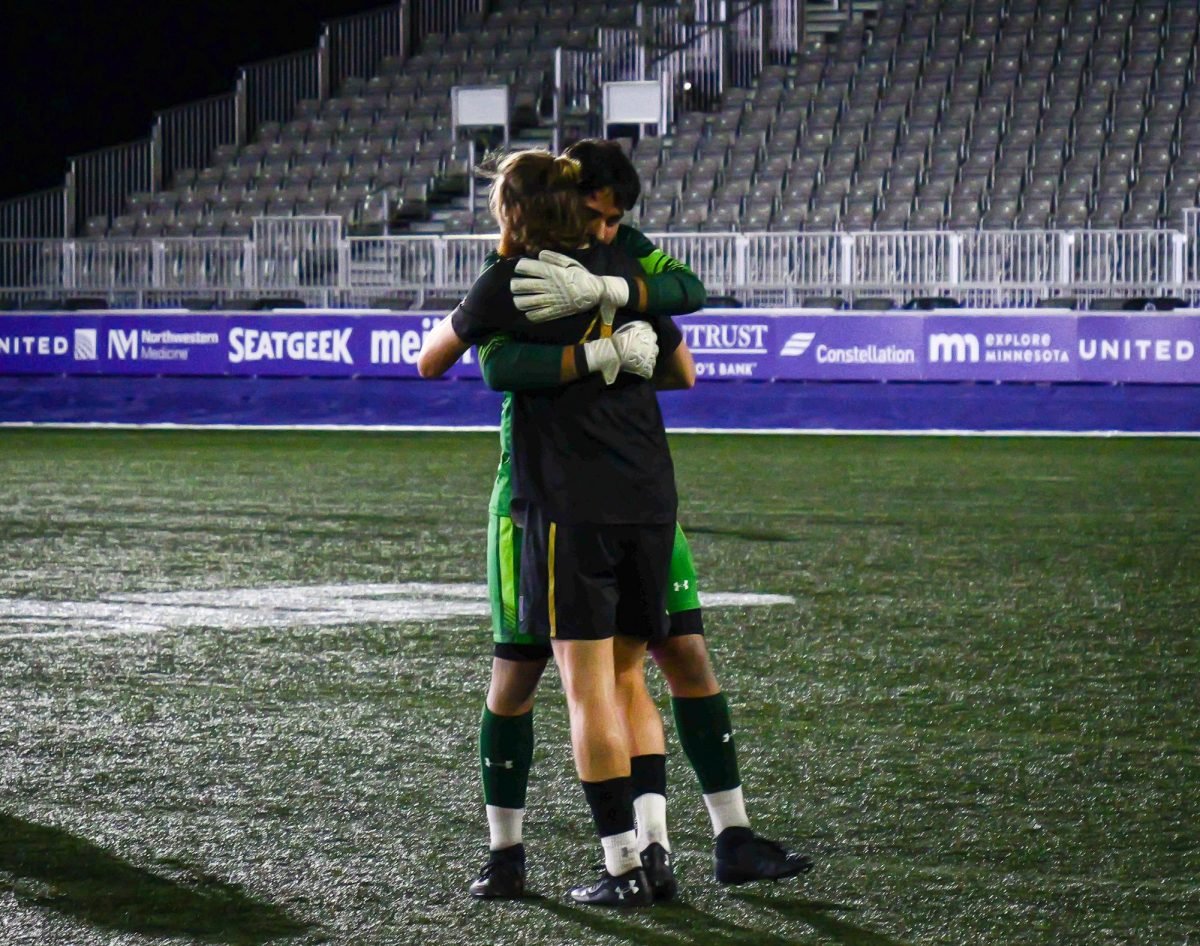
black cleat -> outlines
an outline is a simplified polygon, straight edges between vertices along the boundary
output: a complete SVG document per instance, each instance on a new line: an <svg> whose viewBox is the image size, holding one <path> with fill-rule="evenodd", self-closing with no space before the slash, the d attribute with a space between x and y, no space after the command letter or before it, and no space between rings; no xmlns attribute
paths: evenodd
<svg viewBox="0 0 1200 946"><path fill-rule="evenodd" d="M714 860L716 881L722 884L739 884L760 880L779 880L810 871L814 865L810 857L802 854L788 851L778 843L758 837L748 828L737 827L725 829L717 839Z"/></svg>
<svg viewBox="0 0 1200 946"><path fill-rule="evenodd" d="M525 893L525 852L522 843L511 847L491 852L477 879L469 886L469 892L472 896L483 899L514 899L523 897Z"/></svg>
<svg viewBox="0 0 1200 946"><path fill-rule="evenodd" d="M641 852L641 861L655 901L667 901L673 899L677 892L677 884L674 874L670 853L660 843L653 843Z"/></svg>
<svg viewBox="0 0 1200 946"><path fill-rule="evenodd" d="M640 867L618 876L614 876L605 871L594 884L577 886L570 891L571 898L577 903L589 905L614 907L626 909L653 905L654 897L645 870Z"/></svg>

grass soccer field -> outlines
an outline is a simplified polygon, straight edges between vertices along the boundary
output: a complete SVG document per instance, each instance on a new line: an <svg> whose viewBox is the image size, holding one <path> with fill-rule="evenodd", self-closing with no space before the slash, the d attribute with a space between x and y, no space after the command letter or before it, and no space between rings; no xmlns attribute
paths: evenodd
<svg viewBox="0 0 1200 946"><path fill-rule="evenodd" d="M695 780L669 732L670 813L681 900L628 916L569 905L565 888L591 876L600 853L571 764L561 688L548 673L536 717L538 740L526 827L533 897L518 903L475 903L464 893L486 850L474 739L491 657L483 597L485 508L497 451L493 434L0 431L0 943L49 945L166 943L542 944L1048 944L1195 944L1200 926L1200 657L1200 444L1170 440L674 437L682 511L709 602L708 638L733 710L749 809L757 831L813 853L818 867L799 881L721 890L711 880L709 828Z"/></svg>

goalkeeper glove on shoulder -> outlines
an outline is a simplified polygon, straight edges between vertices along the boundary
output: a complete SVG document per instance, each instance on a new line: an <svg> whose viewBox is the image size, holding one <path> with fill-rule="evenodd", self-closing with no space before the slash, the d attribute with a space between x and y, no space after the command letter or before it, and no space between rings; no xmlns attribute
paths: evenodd
<svg viewBox="0 0 1200 946"><path fill-rule="evenodd" d="M515 305L532 323L550 321L587 311L599 305L616 309L629 304L629 281L622 277L594 275L575 259L553 251L543 250L537 260L522 259L517 262L514 277L509 282Z"/></svg>

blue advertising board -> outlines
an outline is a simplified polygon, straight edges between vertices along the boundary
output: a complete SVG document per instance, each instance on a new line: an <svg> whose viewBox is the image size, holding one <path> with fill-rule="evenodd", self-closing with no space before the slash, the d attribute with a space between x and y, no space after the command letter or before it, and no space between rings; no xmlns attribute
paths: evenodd
<svg viewBox="0 0 1200 946"><path fill-rule="evenodd" d="M677 320L695 357L699 380L1078 382L1200 384L1200 313L1102 315L993 313L815 314L790 310L706 310ZM301 314L230 313L165 315L154 313L57 314L0 316L0 374L136 375L266 377L417 377L416 362L423 338L440 316L423 313L406 314L331 310ZM470 354L448 376L479 377L478 368Z"/></svg>
<svg viewBox="0 0 1200 946"><path fill-rule="evenodd" d="M663 395L664 416L676 428L736 430L926 430L1200 432L1200 312L1105 314L997 311L862 314L804 310L708 310L677 319L696 361L697 389ZM453 427L494 425L499 399L483 385L472 351L441 382L419 381L416 364L421 342L442 314L331 310L296 313L196 313L132 312L0 314L0 424L197 424L297 426Z"/></svg>

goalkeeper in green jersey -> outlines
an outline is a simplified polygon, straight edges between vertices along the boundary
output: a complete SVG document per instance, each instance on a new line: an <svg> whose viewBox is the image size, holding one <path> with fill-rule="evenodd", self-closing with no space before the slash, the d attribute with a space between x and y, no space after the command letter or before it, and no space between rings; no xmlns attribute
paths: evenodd
<svg viewBox="0 0 1200 946"><path fill-rule="evenodd" d="M485 383L506 393L501 414L501 458L489 504L488 577L494 640L493 668L480 731L480 763L490 838L488 859L469 891L479 898L521 897L525 888L525 857L522 828L533 743L533 706L536 689L551 654L550 644L521 632L518 615L521 528L510 515L511 392L558 386L595 371L620 370L620 357L607 338L592 342L582 356L570 347L519 342L497 335L478 352ZM728 703L713 672L705 643L695 567L685 534L677 525L667 595L671 634L650 652L666 678L680 742L698 777L715 836L715 877L722 884L781 878L811 870L811 860L753 834L745 808ZM703 284L687 266L662 252L640 232L619 222L641 193L636 169L615 142L584 140L565 152L582 164L581 184L599 241L618 246L639 262L643 274L633 279L594 275L568 257L552 253L518 263L511 287L517 304L533 322L561 318L599 306L627 306L652 315L679 315L698 310L706 300ZM639 847L656 899L669 899L676 890L666 826L665 753L631 758ZM467 349L446 318L427 338L418 363L422 377L440 377Z"/></svg>

